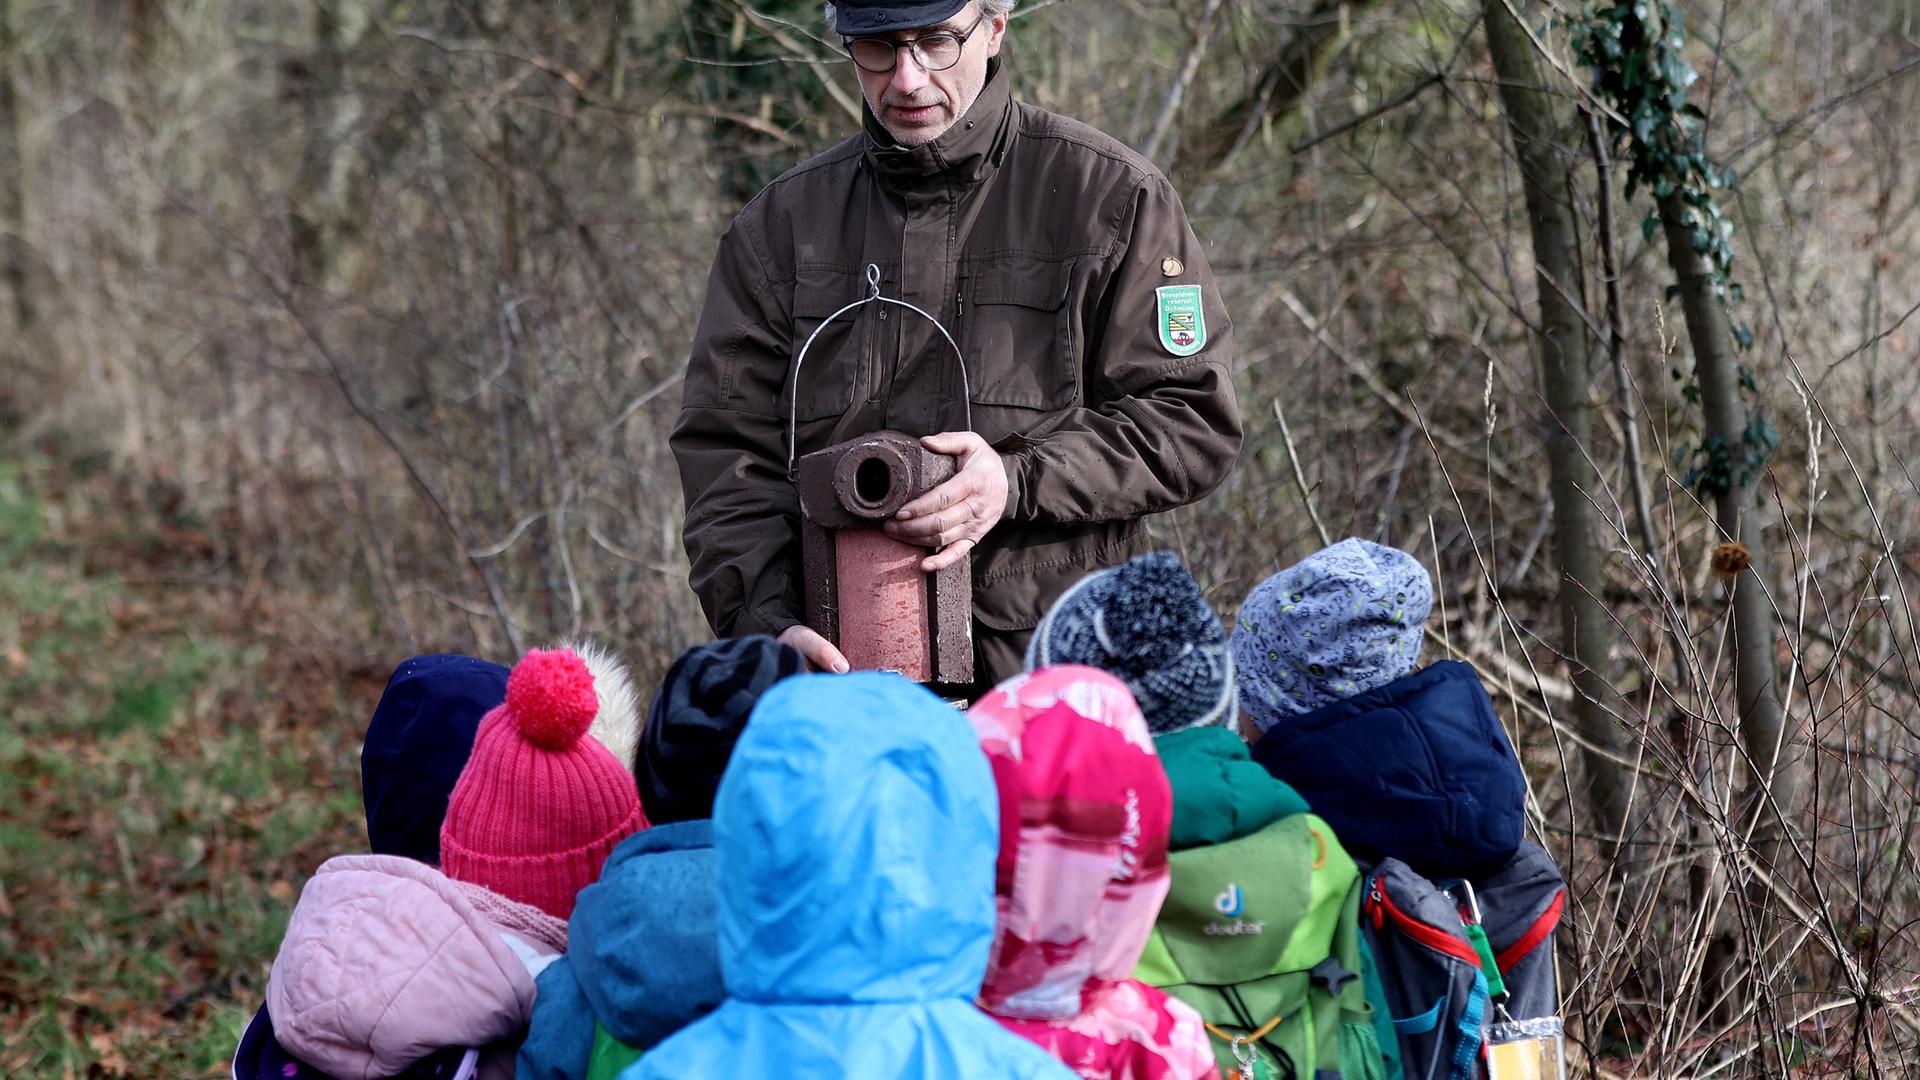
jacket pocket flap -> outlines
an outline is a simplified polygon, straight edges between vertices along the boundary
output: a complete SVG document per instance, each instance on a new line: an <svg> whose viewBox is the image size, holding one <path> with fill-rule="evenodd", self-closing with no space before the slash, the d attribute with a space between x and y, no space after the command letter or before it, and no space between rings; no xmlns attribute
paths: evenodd
<svg viewBox="0 0 1920 1080"><path fill-rule="evenodd" d="M1065 304L1071 285L1071 261L1047 261L1022 259L984 266L975 271L977 281L974 292L974 302L980 304L1009 304L1045 311L1057 311Z"/></svg>
<svg viewBox="0 0 1920 1080"><path fill-rule="evenodd" d="M866 295L864 278L852 270L814 266L797 269L793 296L793 315L795 319L822 320Z"/></svg>

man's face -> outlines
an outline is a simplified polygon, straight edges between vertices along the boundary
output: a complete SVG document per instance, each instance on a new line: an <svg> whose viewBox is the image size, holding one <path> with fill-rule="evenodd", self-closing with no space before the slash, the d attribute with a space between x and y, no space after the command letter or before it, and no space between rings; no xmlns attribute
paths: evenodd
<svg viewBox="0 0 1920 1080"><path fill-rule="evenodd" d="M985 19L976 5L969 4L951 19L925 29L881 35L900 44L938 30L958 35L973 31L964 43L958 61L944 70L929 71L922 67L909 48L899 48L892 71L875 73L855 65L867 103L881 124L902 147L919 147L939 138L971 107L985 83L988 60L998 54L1008 19L1002 14Z"/></svg>

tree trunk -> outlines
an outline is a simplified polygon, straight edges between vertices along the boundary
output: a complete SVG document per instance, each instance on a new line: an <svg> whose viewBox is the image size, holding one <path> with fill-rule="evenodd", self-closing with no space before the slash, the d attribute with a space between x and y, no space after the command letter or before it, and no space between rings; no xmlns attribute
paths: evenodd
<svg viewBox="0 0 1920 1080"><path fill-rule="evenodd" d="M337 218L331 198L332 178L336 140L333 128L334 102L342 90L341 26L334 0L313 0L314 48L303 65L294 70L293 96L298 99L303 135L302 153L292 187L288 212L289 237L296 279L317 286L324 285L332 266L334 226Z"/></svg>
<svg viewBox="0 0 1920 1080"><path fill-rule="evenodd" d="M1609 846L1620 836L1630 810L1631 776L1609 753L1620 756L1625 737L1605 705L1609 693L1609 624L1597 597L1603 596L1602 524L1591 500L1601 482L1583 449L1591 442L1590 339L1576 299L1583 293L1576 222L1569 200L1572 164L1580 159L1584 133L1571 109L1555 109L1555 100L1539 88L1544 85L1530 39L1502 0L1484 0L1486 32L1510 132L1521 168L1539 292L1541 381L1551 414L1545 423L1553 509L1553 554L1559 574L1558 597L1562 620L1563 651L1569 659L1576 692L1571 706L1576 727L1598 749L1584 752L1584 783L1595 831Z"/></svg>
<svg viewBox="0 0 1920 1080"><path fill-rule="evenodd" d="M13 20L14 0L0 0L0 265L11 300L16 332L25 333L36 322L28 272L29 251L26 234L26 174L17 97L17 71L21 61Z"/></svg>
<svg viewBox="0 0 1920 1080"><path fill-rule="evenodd" d="M1276 123L1300 109L1314 85L1320 82L1332 58L1349 39L1354 18L1378 0L1322 0L1294 24L1293 35L1249 92L1208 123L1198 125L1179 142L1172 171L1199 176L1220 169L1238 146L1242 145L1264 123Z"/></svg>
<svg viewBox="0 0 1920 1080"><path fill-rule="evenodd" d="M1666 234L1670 265L1676 277L1695 364L1708 440L1717 440L1734 458L1726 491L1717 492L1716 513L1723 538L1745 545L1751 562L1734 577L1733 625L1735 654L1735 688L1742 741L1752 767L1751 783L1741 827L1751 827L1757 812L1770 831L1776 820L1764 801L1769 787L1779 808L1781 827L1791 820L1801 780L1798 760L1777 693L1773 610L1764 590L1767 569L1762 546L1760 509L1756 499L1758 475L1743 476L1742 455L1750 416L1740 393L1739 363L1725 306L1715 294L1712 272L1705 256L1694 250L1691 237L1692 211L1677 192L1658 201Z"/></svg>

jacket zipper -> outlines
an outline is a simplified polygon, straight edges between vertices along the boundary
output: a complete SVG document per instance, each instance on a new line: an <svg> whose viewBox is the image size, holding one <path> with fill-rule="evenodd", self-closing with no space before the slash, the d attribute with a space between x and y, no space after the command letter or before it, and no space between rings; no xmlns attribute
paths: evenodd
<svg viewBox="0 0 1920 1080"><path fill-rule="evenodd" d="M1564 887L1554 897L1545 911L1518 940L1497 955L1496 964L1503 974L1507 972L1536 948L1552 933L1563 911L1565 898Z"/></svg>
<svg viewBox="0 0 1920 1080"><path fill-rule="evenodd" d="M1399 908L1376 880L1371 886L1367 904L1376 929L1382 926L1385 918L1391 918L1402 932L1424 946L1463 961L1477 970L1480 963L1479 957L1471 945L1452 934L1416 919Z"/></svg>

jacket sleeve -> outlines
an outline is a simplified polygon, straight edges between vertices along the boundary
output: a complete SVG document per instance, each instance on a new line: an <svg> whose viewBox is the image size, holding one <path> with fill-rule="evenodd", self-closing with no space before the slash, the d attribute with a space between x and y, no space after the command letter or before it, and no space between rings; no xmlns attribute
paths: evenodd
<svg viewBox="0 0 1920 1080"><path fill-rule="evenodd" d="M518 1051L515 1063L515 1080L580 1080L586 1075L593 1046L595 1018L568 960L563 956L548 966L536 979L536 995L528 1032Z"/></svg>
<svg viewBox="0 0 1920 1080"><path fill-rule="evenodd" d="M1131 215L1123 222L1119 261L1096 305L1086 339L1086 405L1064 411L1001 448L1010 480L1006 520L1072 523L1128 519L1177 507L1205 497L1225 479L1237 457L1243 433L1232 381L1231 327L1205 255L1169 182L1155 173L1135 191ZM1183 285L1200 286L1206 334L1203 346L1190 356L1176 356L1162 341L1157 289Z"/></svg>
<svg viewBox="0 0 1920 1080"><path fill-rule="evenodd" d="M737 220L719 246L686 374L682 408L670 442L680 475L685 505L683 539L690 563L690 582L716 635L775 634L802 621L798 496L786 475L782 395L790 352L790 289L776 289L766 272L766 262L747 227Z"/></svg>

